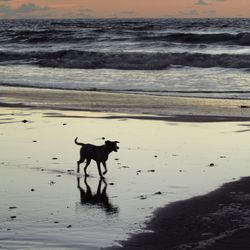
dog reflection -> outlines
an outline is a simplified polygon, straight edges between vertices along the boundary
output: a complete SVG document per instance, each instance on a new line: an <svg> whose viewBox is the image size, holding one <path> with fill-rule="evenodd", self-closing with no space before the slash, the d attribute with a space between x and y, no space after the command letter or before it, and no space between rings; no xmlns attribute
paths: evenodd
<svg viewBox="0 0 250 250"><path fill-rule="evenodd" d="M92 205L97 206L101 208L106 212L109 214L113 214L118 212L118 208L111 203L108 196L106 192L107 190L107 184L105 180L106 179L100 178L98 185L97 192L95 193L92 192L91 188L87 182L87 177L84 178L84 183L86 187L86 191L85 189L81 187L80 178L81 177L77 177L77 188L79 189L80 193L80 199L81 205Z"/></svg>

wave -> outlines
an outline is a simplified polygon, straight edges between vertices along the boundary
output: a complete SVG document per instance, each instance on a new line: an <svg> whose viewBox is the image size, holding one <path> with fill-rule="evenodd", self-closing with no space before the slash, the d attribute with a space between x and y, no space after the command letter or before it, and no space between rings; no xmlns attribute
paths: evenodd
<svg viewBox="0 0 250 250"><path fill-rule="evenodd" d="M32 63L43 67L66 68L98 69L105 68L111 69L132 70L163 70L175 66L184 66L204 68L220 67L225 68L250 69L250 55L224 54L218 54L186 53L137 53L133 52L123 53L113 53L107 52L107 53L73 50L61 50L63 51L49 52L40 51L38 52L27 52L23 53L19 52L0 52L0 60L1 64L9 63L13 62L14 64L23 63Z"/></svg>
<svg viewBox="0 0 250 250"><path fill-rule="evenodd" d="M16 43L25 43L29 44L44 43L55 43L59 44L64 43L87 42L95 42L100 40L103 41L110 41L114 39L118 41L143 42L164 42L188 44L220 44L227 45L250 46L250 33L247 32L235 34L225 33L208 34L186 33L170 33L162 34L151 32L146 31L142 32L136 32L129 30L110 30L108 31L101 28L98 28L90 30L79 31L71 30L73 31L65 30L24 30L16 32L11 32L7 31L3 32L0 38L1 42ZM102 35L105 33L105 36Z"/></svg>
<svg viewBox="0 0 250 250"><path fill-rule="evenodd" d="M231 45L250 46L250 33L246 32L242 33L234 34L224 33L208 34L186 33L174 33L164 34L156 35L158 34L153 35L148 33L143 34L139 34L139 35L136 40L147 41L155 41L176 42L180 43L199 44L220 44Z"/></svg>
<svg viewBox="0 0 250 250"><path fill-rule="evenodd" d="M48 30L23 30L17 31L9 30L1 32L0 39L3 43L25 43L29 44L46 43L55 43L59 44L64 43L72 43L82 41L95 41L96 39L96 34L89 32L85 32L80 33L73 30L58 30L50 29ZM98 32L97 30L96 33Z"/></svg>

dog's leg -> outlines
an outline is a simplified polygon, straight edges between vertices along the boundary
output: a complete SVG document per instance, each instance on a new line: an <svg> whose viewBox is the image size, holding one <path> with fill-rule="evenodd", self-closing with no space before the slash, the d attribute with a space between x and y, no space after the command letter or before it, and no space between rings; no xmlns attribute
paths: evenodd
<svg viewBox="0 0 250 250"><path fill-rule="evenodd" d="M84 169L85 176L88 176L87 172L87 168L89 165L91 161L91 159L87 158L87 161L85 166Z"/></svg>
<svg viewBox="0 0 250 250"><path fill-rule="evenodd" d="M107 168L106 163L105 161L101 163L103 164L105 171L103 173L104 176L107 172Z"/></svg>
<svg viewBox="0 0 250 250"><path fill-rule="evenodd" d="M81 172L80 171L80 164L84 162L85 158L80 158L80 159L77 163L77 173Z"/></svg>
<svg viewBox="0 0 250 250"><path fill-rule="evenodd" d="M104 178L101 171L101 166L100 162L97 162L97 165L100 178L103 179Z"/></svg>

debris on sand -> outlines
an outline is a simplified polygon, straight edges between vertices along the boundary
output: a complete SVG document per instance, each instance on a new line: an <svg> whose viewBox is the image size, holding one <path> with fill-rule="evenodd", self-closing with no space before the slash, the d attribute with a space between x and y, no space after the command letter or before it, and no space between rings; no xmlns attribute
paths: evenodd
<svg viewBox="0 0 250 250"><path fill-rule="evenodd" d="M148 172L152 172L152 173L156 171L153 169L146 171Z"/></svg>
<svg viewBox="0 0 250 250"><path fill-rule="evenodd" d="M125 166L125 165L120 168L131 168L129 166Z"/></svg>
<svg viewBox="0 0 250 250"><path fill-rule="evenodd" d="M21 121L23 122L21 123L25 123L29 122L25 119Z"/></svg>
<svg viewBox="0 0 250 250"><path fill-rule="evenodd" d="M154 193L154 195L162 195L162 192L158 191L159 192Z"/></svg>
<svg viewBox="0 0 250 250"><path fill-rule="evenodd" d="M144 195L140 195L139 198L142 200L144 200L148 198Z"/></svg>
<svg viewBox="0 0 250 250"><path fill-rule="evenodd" d="M58 160L58 158L57 157L53 157L52 160Z"/></svg>
<svg viewBox="0 0 250 250"><path fill-rule="evenodd" d="M216 165L214 163L210 163L209 166L210 167L214 167Z"/></svg>
<svg viewBox="0 0 250 250"><path fill-rule="evenodd" d="M55 185L57 183L54 181L52 179L49 183L49 185Z"/></svg>
<svg viewBox="0 0 250 250"><path fill-rule="evenodd" d="M10 210L15 209L18 207L14 206L10 206L9 209L12 209Z"/></svg>
<svg viewBox="0 0 250 250"><path fill-rule="evenodd" d="M10 216L10 217L12 220L16 218L18 216Z"/></svg>

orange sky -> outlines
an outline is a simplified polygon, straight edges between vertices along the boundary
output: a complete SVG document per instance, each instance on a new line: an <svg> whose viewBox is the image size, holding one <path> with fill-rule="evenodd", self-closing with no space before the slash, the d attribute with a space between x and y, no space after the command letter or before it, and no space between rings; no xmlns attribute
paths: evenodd
<svg viewBox="0 0 250 250"><path fill-rule="evenodd" d="M0 17L10 18L31 17L63 18L100 17L250 17L250 0L0 0Z"/></svg>

